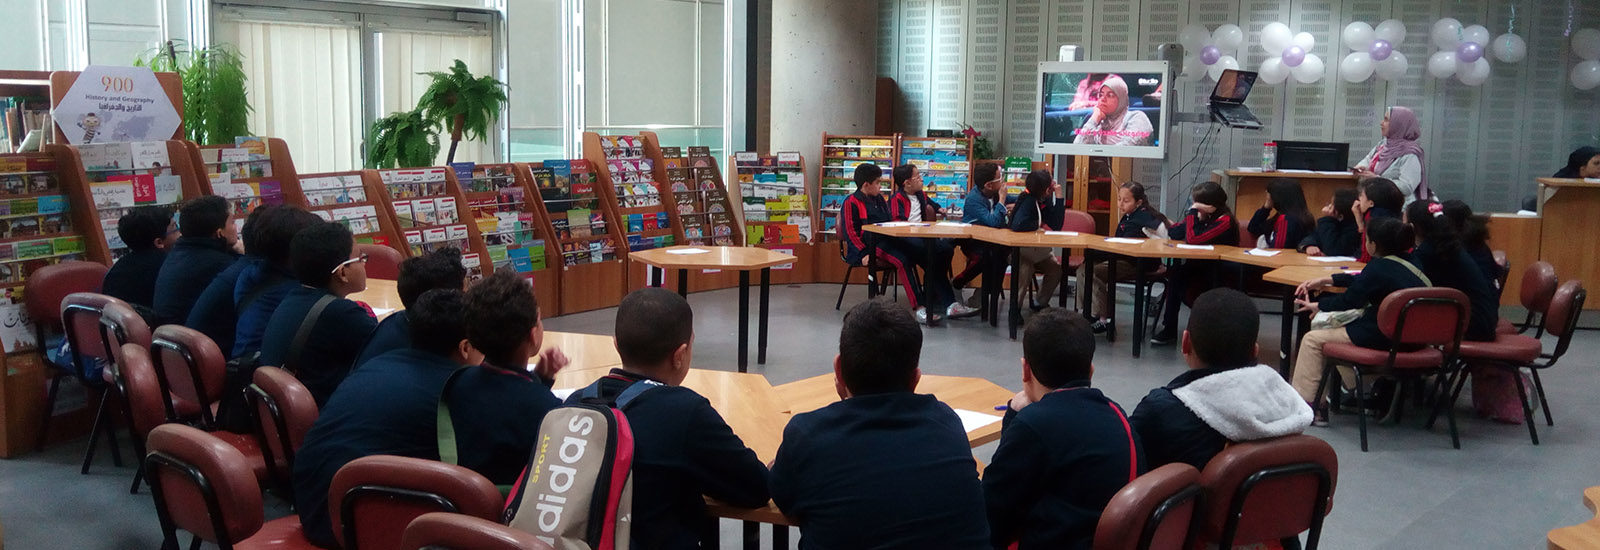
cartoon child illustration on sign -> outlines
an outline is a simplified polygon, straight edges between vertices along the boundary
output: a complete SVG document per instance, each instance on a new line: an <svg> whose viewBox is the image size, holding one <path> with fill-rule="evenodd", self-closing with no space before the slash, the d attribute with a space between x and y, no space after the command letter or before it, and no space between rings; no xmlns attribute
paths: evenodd
<svg viewBox="0 0 1600 550"><path fill-rule="evenodd" d="M81 116L78 124L79 128L84 129L84 134L81 143L86 144L92 143L102 123L96 113L88 113Z"/></svg>

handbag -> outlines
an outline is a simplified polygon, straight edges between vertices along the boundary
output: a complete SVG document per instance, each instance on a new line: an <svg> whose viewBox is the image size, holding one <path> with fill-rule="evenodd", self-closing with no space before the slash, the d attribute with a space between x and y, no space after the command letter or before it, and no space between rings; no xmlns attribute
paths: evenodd
<svg viewBox="0 0 1600 550"><path fill-rule="evenodd" d="M1365 308L1336 311L1319 311L1311 320L1310 330L1323 330L1343 327L1362 317L1368 308L1379 307L1375 305L1370 305ZM1419 269L1412 263L1400 257L1389 256L1378 259L1386 259L1400 263L1421 280L1425 286L1431 286L1431 280Z"/></svg>
<svg viewBox="0 0 1600 550"><path fill-rule="evenodd" d="M223 394L218 407L217 422L220 428L233 433L251 433L254 429L254 416L248 400L247 388L253 383L253 373L261 366L260 351L232 359L226 363ZM281 367L293 374L309 335L323 311L335 298L331 295L325 295L318 299L299 326L291 344L290 356ZM246 298L246 303L254 299Z"/></svg>

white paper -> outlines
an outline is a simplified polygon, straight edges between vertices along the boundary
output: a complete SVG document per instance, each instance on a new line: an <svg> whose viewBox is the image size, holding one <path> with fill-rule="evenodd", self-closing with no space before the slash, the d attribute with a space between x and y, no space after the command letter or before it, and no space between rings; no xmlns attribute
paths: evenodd
<svg viewBox="0 0 1600 550"><path fill-rule="evenodd" d="M933 224L937 226L950 227L968 227L972 224L966 223L945 221L941 221Z"/></svg>
<svg viewBox="0 0 1600 550"><path fill-rule="evenodd" d="M1300 169L1282 169L1277 172L1286 173L1316 173L1310 170Z"/></svg>
<svg viewBox="0 0 1600 550"><path fill-rule="evenodd" d="M1534 217L1538 216L1538 212L1527 210L1519 210L1514 214L1518 216L1529 217Z"/></svg>
<svg viewBox="0 0 1600 550"><path fill-rule="evenodd" d="M885 222L877 224L878 226L883 227L909 227L911 226L926 225L913 222L905 221L898 222Z"/></svg>
<svg viewBox="0 0 1600 550"><path fill-rule="evenodd" d="M691 255L708 253L709 250L698 248L685 248L681 249L667 249L665 253L677 255Z"/></svg>
<svg viewBox="0 0 1600 550"><path fill-rule="evenodd" d="M574 393L576 392L578 388L572 388L568 389L555 389L551 391L553 395L564 402Z"/></svg>
<svg viewBox="0 0 1600 550"><path fill-rule="evenodd" d="M1339 262L1354 262L1358 260L1354 257L1342 256L1315 256L1308 258L1314 261L1330 263Z"/></svg>
<svg viewBox="0 0 1600 550"><path fill-rule="evenodd" d="M1123 244L1143 244L1144 240L1138 239L1132 239L1126 238L1114 237L1112 238L1106 238L1104 242Z"/></svg>
<svg viewBox="0 0 1600 550"><path fill-rule="evenodd" d="M1315 174L1326 175L1353 175L1353 173L1347 170L1340 170L1336 171L1311 171Z"/></svg>
<svg viewBox="0 0 1600 550"><path fill-rule="evenodd" d="M1214 245L1200 245L1182 244L1178 244L1174 246L1179 249L1196 250L1214 250Z"/></svg>
<svg viewBox="0 0 1600 550"><path fill-rule="evenodd" d="M1583 180L1585 183L1589 183L1600 184L1600 178L1584 178Z"/></svg>
<svg viewBox="0 0 1600 550"><path fill-rule="evenodd" d="M1235 170L1238 172L1254 173L1258 173L1262 172L1261 168L1257 167L1239 167Z"/></svg>
<svg viewBox="0 0 1600 550"><path fill-rule="evenodd" d="M1258 248L1255 248L1247 251L1247 254L1255 256L1268 257L1276 256L1282 252L1281 250L1270 250Z"/></svg>
<svg viewBox="0 0 1600 550"><path fill-rule="evenodd" d="M382 317L394 311L394 308L389 308L371 307L372 310L377 317Z"/></svg>
<svg viewBox="0 0 1600 550"><path fill-rule="evenodd" d="M1080 235L1080 233L1072 231L1046 231L1044 235L1059 236L1076 236Z"/></svg>
<svg viewBox="0 0 1600 550"><path fill-rule="evenodd" d="M991 414L963 409L953 409L961 420L965 431L970 432L997 422L1001 421L1003 417Z"/></svg>

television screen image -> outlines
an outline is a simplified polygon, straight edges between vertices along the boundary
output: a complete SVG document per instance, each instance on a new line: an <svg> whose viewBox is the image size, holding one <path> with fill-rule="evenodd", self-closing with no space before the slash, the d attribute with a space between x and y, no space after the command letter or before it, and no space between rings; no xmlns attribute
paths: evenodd
<svg viewBox="0 0 1600 550"><path fill-rule="evenodd" d="M1166 62L1061 62L1041 63L1040 82L1040 114L1036 152L1051 154L1079 154L1099 156L1145 158L1161 158L1164 150L1161 129L1167 125L1163 99L1166 92Z"/></svg>

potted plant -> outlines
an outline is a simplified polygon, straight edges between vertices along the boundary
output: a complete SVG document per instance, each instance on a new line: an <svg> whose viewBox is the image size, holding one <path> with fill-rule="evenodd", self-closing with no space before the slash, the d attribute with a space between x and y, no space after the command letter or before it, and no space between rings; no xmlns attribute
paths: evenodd
<svg viewBox="0 0 1600 550"><path fill-rule="evenodd" d="M449 126L451 141L446 163L453 162L457 147L464 136L470 139L485 140L490 127L496 120L507 98L505 84L491 76L475 77L461 60L457 59L448 72L423 72L433 80L418 101L418 108L430 121Z"/></svg>
<svg viewBox="0 0 1600 550"><path fill-rule="evenodd" d="M182 82L185 135L191 140L202 145L233 144L235 137L252 135L248 127L248 115L252 109L249 103L245 86L246 76L240 54L230 46L220 44L209 48L193 49L181 41L167 41L165 45L149 52L133 62L137 66L148 66L152 71L178 73Z"/></svg>
<svg viewBox="0 0 1600 550"><path fill-rule="evenodd" d="M367 137L366 168L407 168L431 166L440 148L438 136L440 128L438 122L428 119L419 108L408 112L395 112L373 123Z"/></svg>

